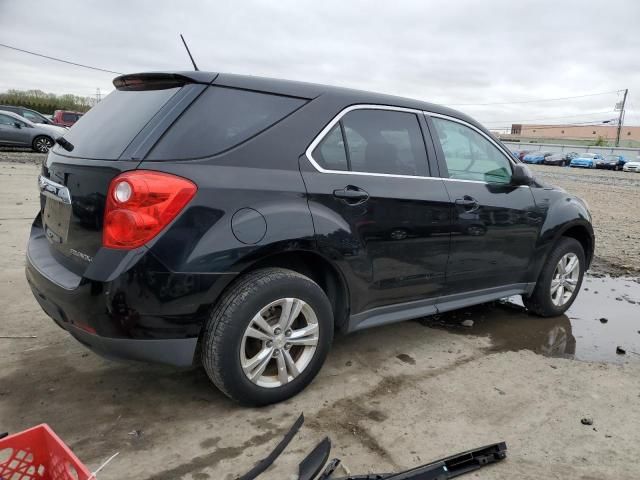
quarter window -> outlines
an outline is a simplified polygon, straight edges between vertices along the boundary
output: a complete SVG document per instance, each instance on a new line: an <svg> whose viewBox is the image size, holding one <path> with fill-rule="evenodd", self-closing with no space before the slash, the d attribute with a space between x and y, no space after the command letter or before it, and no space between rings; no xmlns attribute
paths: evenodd
<svg viewBox="0 0 640 480"><path fill-rule="evenodd" d="M453 179L484 181L490 183L509 183L511 179L511 163L501 151L484 137L472 129L456 122L434 117L433 118L438 138L443 151L449 177Z"/></svg>
<svg viewBox="0 0 640 480"><path fill-rule="evenodd" d="M322 140L313 152L313 156L317 163L323 168L329 170L335 170L344 171L348 170L348 165L345 147L340 126L338 123Z"/></svg>

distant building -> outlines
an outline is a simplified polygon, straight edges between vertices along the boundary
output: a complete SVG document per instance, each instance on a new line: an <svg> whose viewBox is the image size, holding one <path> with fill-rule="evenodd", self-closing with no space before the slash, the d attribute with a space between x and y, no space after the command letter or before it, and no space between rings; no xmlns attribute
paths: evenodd
<svg viewBox="0 0 640 480"><path fill-rule="evenodd" d="M520 139L526 141L536 140L541 142L548 141L555 141L552 143L593 143L601 139L608 144L614 144L617 132L617 126L591 125L578 125L512 124L510 133L499 135L504 139ZM636 146L640 144L640 126L623 126L621 130L620 141L620 146Z"/></svg>

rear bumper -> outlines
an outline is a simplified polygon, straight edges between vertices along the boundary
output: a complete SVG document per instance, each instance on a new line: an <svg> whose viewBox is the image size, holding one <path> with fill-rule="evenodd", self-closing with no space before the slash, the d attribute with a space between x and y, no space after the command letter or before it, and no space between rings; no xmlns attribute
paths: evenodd
<svg viewBox="0 0 640 480"><path fill-rule="evenodd" d="M34 296L47 315L80 342L95 352L106 357L186 366L194 364L198 336L208 317L209 307L232 277L224 274L194 275L169 272L150 253L144 254L134 266L109 282L101 282L80 277L73 281L64 278L60 265L51 256L47 257L48 242L38 227L34 227L27 247L26 278Z"/></svg>
<svg viewBox="0 0 640 480"><path fill-rule="evenodd" d="M197 338L148 340L134 339L110 338L92 334L74 326L68 326L67 330L78 341L94 352L106 358L111 359L133 360L166 364L178 366L193 366L197 343Z"/></svg>

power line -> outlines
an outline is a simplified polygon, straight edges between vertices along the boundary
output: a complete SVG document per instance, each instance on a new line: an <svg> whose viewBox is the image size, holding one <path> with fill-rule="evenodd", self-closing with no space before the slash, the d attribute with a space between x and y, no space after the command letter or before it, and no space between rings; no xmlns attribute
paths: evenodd
<svg viewBox="0 0 640 480"><path fill-rule="evenodd" d="M98 71L120 75L124 74L123 73L100 68L69 61L30 51L19 48L1 43L0 42L0 46L17 51L28 54L44 58L55 61Z"/></svg>
<svg viewBox="0 0 640 480"><path fill-rule="evenodd" d="M596 93L565 97L543 99L529 100L502 102L480 103L476 104L449 104L445 103L444 105L453 106L480 106L501 105L520 104L531 103L535 103L565 100L588 97L606 95L610 94L619 93L620 89L615 91L612 91Z"/></svg>

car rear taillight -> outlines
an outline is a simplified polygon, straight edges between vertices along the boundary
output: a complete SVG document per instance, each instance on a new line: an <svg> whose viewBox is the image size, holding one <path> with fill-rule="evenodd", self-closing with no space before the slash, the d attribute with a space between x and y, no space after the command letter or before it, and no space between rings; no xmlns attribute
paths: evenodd
<svg viewBox="0 0 640 480"><path fill-rule="evenodd" d="M103 247L122 249L132 249L143 245L154 237L173 220L195 195L197 188L195 184L184 178L165 173L143 170L137 170L124 173L114 178L109 185L104 217L103 240Z"/></svg>

